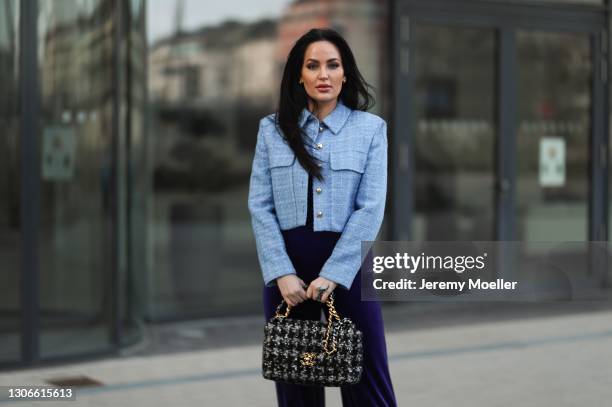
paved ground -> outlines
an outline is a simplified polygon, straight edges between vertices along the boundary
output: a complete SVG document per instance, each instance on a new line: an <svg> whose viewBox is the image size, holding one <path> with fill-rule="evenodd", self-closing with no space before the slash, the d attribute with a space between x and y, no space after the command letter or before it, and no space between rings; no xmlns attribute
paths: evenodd
<svg viewBox="0 0 612 407"><path fill-rule="evenodd" d="M495 304L475 308L447 305L439 308L423 305L384 308L391 373L400 406L513 406L609 406L612 401L612 306L608 303L584 303L515 304ZM44 384L48 379L66 376L84 375L102 382L103 386L78 390L76 402L48 402L43 405L90 406L275 406L273 384L260 377L261 348L259 344L261 321L254 319L242 321L242 340L235 339L240 330L235 327L224 329L208 321L199 325L197 321L168 325L158 329L164 332L166 351L159 343L130 349L127 356L82 363L0 373L0 385ZM172 340L180 341L186 338L206 345L198 349L189 349L189 342L178 352L173 352ZM327 389L328 406L340 406L338 389ZM0 406L32 406L32 402L0 402ZM224 334L229 335L235 340L220 344ZM173 330L180 333L174 340L166 331Z"/></svg>

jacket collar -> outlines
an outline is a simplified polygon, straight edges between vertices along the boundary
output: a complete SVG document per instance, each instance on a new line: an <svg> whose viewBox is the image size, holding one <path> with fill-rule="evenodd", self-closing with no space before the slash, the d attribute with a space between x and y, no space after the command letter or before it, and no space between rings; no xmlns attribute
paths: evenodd
<svg viewBox="0 0 612 407"><path fill-rule="evenodd" d="M345 123L349 116L352 111L351 109L338 100L336 106L333 111L328 114L322 121L333 133L333 134L337 134L341 129ZM301 113L299 120L299 124L302 128L310 118L317 120L316 116L311 113L308 109L304 108Z"/></svg>

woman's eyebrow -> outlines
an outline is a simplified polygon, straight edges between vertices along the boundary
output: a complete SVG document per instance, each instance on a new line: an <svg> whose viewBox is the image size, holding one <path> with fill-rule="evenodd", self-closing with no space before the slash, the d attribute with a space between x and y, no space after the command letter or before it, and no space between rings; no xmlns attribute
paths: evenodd
<svg viewBox="0 0 612 407"><path fill-rule="evenodd" d="M326 61L329 62L337 60L339 61L339 59L337 58L331 58ZM320 62L317 60L312 58L308 58L307 61L309 61Z"/></svg>

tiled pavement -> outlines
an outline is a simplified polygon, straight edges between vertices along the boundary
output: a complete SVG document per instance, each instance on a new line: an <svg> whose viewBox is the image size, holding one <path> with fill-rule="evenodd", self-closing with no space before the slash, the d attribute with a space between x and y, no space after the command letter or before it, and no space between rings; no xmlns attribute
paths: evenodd
<svg viewBox="0 0 612 407"><path fill-rule="evenodd" d="M558 303L506 307L495 306L461 310L449 307L435 311L431 307L385 308L385 317L391 374L400 406L513 406L609 406L612 401L612 307L608 304L564 304ZM229 346L223 346L221 336L199 349L184 348L179 352L172 351L172 341L168 341L165 353L160 345L156 349L136 348L127 356L73 364L0 373L0 385L43 385L47 379L65 376L84 375L99 381L105 385L77 390L77 400L61 402L47 401L42 405L91 406L275 406L273 383L262 379L260 373L261 349L258 338L261 321L254 319L241 324L245 337L252 340L230 342ZM327 406L341 406L338 389L327 389ZM0 401L0 406L23 406L41 404L26 401L18 402ZM181 327L175 323L174 330L195 330L196 321ZM232 332L233 337L239 334L237 327L223 332ZM195 342L198 335L192 335Z"/></svg>

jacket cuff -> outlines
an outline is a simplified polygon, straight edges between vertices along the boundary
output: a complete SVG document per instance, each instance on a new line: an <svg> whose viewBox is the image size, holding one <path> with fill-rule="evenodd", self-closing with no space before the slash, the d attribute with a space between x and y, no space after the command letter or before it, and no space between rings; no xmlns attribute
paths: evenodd
<svg viewBox="0 0 612 407"><path fill-rule="evenodd" d="M351 286L354 278L343 278L339 276L336 274L332 274L326 271L319 272L319 276L327 279L335 283L340 287L345 290L349 291Z"/></svg>
<svg viewBox="0 0 612 407"><path fill-rule="evenodd" d="M266 276L265 285L267 287L273 287L277 286L277 284L276 279L283 276L292 274L296 275L296 273L295 272L287 271L281 271L283 272L278 272L270 276Z"/></svg>

